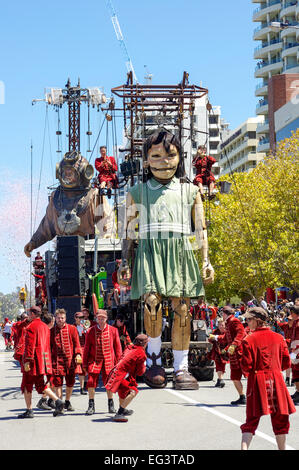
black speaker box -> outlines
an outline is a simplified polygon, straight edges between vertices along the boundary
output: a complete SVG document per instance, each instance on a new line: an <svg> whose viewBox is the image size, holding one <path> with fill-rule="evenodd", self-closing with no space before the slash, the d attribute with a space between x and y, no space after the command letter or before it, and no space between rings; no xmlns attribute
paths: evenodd
<svg viewBox="0 0 299 470"><path fill-rule="evenodd" d="M57 267L58 289L58 297L73 296L79 296L84 295L87 288L86 283L85 258L85 242L83 237L77 236L67 236L63 237L57 237Z"/></svg>
<svg viewBox="0 0 299 470"><path fill-rule="evenodd" d="M79 247L83 248L84 251L85 247L85 241L83 237L78 235L76 236L58 236L57 239L57 250L64 247Z"/></svg>
<svg viewBox="0 0 299 470"><path fill-rule="evenodd" d="M71 297L58 297L56 303L56 308L62 308L66 310L67 319L67 323L73 324L74 322L74 314L82 309L82 298L79 296L75 296Z"/></svg>
<svg viewBox="0 0 299 470"><path fill-rule="evenodd" d="M113 288L112 275L115 270L116 270L116 262L112 261L113 262L108 262L106 263L107 281L107 289L109 290Z"/></svg>

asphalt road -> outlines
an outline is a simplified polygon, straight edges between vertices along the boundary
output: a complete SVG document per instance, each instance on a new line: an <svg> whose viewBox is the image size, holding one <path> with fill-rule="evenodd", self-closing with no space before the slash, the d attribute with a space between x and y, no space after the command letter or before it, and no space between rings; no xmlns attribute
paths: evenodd
<svg viewBox="0 0 299 470"><path fill-rule="evenodd" d="M103 450L111 457L111 450L189 450L239 450L241 438L240 425L245 421L245 406L231 406L230 402L238 397L233 385L229 378L229 367L225 377L225 387L221 389L215 388L216 377L211 381L199 383L199 390L179 392L172 389L172 382L163 390L153 390L142 383L138 384L140 392L132 402L130 408L134 409L134 414L129 417L128 423L113 423L107 409L107 400L105 390L101 387L97 390L95 399L96 413L91 416L85 416L89 397L80 395L79 383L76 382L71 402L76 411L66 412L64 416L54 417L50 411L34 410L35 415L34 419L21 420L16 417L25 410L24 399L20 391L21 377L20 369L13 357L13 352L5 352L2 337L0 343L0 450ZM276 444L269 415L261 418L258 431L252 442L251 450L276 450ZM299 412L290 416L291 426L287 441L289 451L299 449ZM40 397L34 390L33 395L33 406L37 404ZM294 387L289 387L290 394L294 393ZM118 398L115 396L115 405L118 406ZM243 384L246 391L246 379Z"/></svg>

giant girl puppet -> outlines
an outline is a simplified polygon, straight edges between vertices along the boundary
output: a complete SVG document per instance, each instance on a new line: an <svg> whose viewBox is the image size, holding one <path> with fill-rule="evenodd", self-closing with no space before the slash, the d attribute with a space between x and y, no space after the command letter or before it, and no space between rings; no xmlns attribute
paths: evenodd
<svg viewBox="0 0 299 470"><path fill-rule="evenodd" d="M214 272L208 257L208 247L207 232L202 201L198 187L188 183L185 177L184 163L179 141L176 136L163 129L157 131L148 138L144 145L144 182L130 188L126 203L126 230L122 258L128 260L132 242L136 236L136 223L139 222L138 245L134 262L131 285L131 299L144 299L144 326L149 339L147 351L147 370L144 377L146 383L153 388L163 388L166 384L166 374L161 365L162 300L170 299L174 315L172 330L172 347L174 358L174 366L173 385L175 389L198 389L198 383L188 371L188 356L191 331L190 299L204 295L203 283L213 282ZM194 226L197 240L202 256L202 277L189 240L192 230ZM120 267L119 275L121 279L122 272Z"/></svg>

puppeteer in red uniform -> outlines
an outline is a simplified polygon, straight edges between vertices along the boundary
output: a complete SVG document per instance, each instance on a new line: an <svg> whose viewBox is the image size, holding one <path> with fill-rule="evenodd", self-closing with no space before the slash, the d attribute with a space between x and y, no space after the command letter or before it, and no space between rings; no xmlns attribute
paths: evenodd
<svg viewBox="0 0 299 470"><path fill-rule="evenodd" d="M100 372L102 376L104 387L109 373L119 360L122 354L122 350L118 330L107 323L108 316L106 310L98 309L95 316L97 324L88 330L85 343L83 357L83 369L84 373L88 373L87 387L89 396L89 404L85 415L90 415L95 413L95 405L94 401L95 391L99 380ZM107 390L108 402L108 412L115 412L113 400L113 394Z"/></svg>
<svg viewBox="0 0 299 470"><path fill-rule="evenodd" d="M225 371L226 364L230 362L229 361L228 354L222 350L218 341L212 341L213 346L211 350L208 354L208 359L214 360L215 364L215 369L218 376L217 383L216 381L215 387L223 388L225 385L223 378ZM217 328L214 329L212 333L213 335L217 336L225 334L225 324L224 320L219 320Z"/></svg>
<svg viewBox="0 0 299 470"><path fill-rule="evenodd" d="M107 188L107 192L108 196L111 196L111 189L114 189L118 187L118 183L117 172L118 168L114 156L107 156L106 151L107 153L107 149L105 146L101 146L100 149L101 157L95 159L95 167L98 172L98 180L100 188L101 189Z"/></svg>
<svg viewBox="0 0 299 470"><path fill-rule="evenodd" d="M251 333L242 341L242 354L240 362L243 372L248 376L247 387L246 421L241 427L242 434L249 434L248 438L242 438L249 443L252 437L255 433L261 416L271 414L272 425L275 436L281 436L287 434L289 430L289 415L297 410L296 409L285 384L281 371L289 368L291 363L287 345L283 336L274 332L266 325L267 314L261 307L255 307L250 309L245 315L250 323Z"/></svg>
<svg viewBox="0 0 299 470"><path fill-rule="evenodd" d="M29 324L29 319L27 314L22 314L22 319L14 324L14 329L15 333L14 338L14 346L15 350L14 355L14 359L18 361L21 364L22 357L24 352L25 340L25 329Z"/></svg>
<svg viewBox="0 0 299 470"><path fill-rule="evenodd" d="M62 387L64 378L65 376L66 385L67 389L72 389L74 385L77 365L76 361L78 355L81 356L82 351L78 334L77 329L75 326L66 323L66 315L64 309L58 309L56 312L56 323L51 330L51 347L53 372L52 383L55 387L60 388ZM67 400L69 401L70 396L67 396Z"/></svg>
<svg viewBox="0 0 299 470"><path fill-rule="evenodd" d="M41 321L40 317L34 317L26 327L25 332L23 352L21 367L23 374L23 379L21 387L22 392L26 391L32 394L33 386L34 384L38 393L42 394L48 386L44 381L44 376L52 374L52 369L50 343L50 329ZM31 310L34 314L41 311L38 307L32 307Z"/></svg>
<svg viewBox="0 0 299 470"><path fill-rule="evenodd" d="M210 199L214 197L213 191L215 187L215 178L211 170L213 165L215 164L216 160L215 158L206 154L206 146L199 146L195 157L193 160L193 164L196 169L196 175L192 183L199 187L202 198L204 199L204 195L203 186L207 186L209 191L209 197Z"/></svg>
<svg viewBox="0 0 299 470"><path fill-rule="evenodd" d="M137 394L138 392L136 377L144 374L146 370L146 355L145 351L148 341L147 335L141 334L134 339L134 345L130 345L124 352L122 357L116 365L110 372L105 386L107 390L114 393L118 392L120 405L118 412L113 418L114 421L120 422L124 422L128 421L127 415L132 415L133 411L126 408L127 406Z"/></svg>
<svg viewBox="0 0 299 470"><path fill-rule="evenodd" d="M233 382L236 389L239 394L239 399L231 402L232 405L246 404L246 399L243 393L243 386L241 380L243 373L240 364L240 359L242 351L241 346L242 340L245 338L246 334L244 327L238 318L235 317L233 308L229 306L225 306L222 311L223 317L225 321L225 334L219 335L220 336L210 335L209 339L218 341L221 350L225 350L228 353L230 365L230 378Z"/></svg>

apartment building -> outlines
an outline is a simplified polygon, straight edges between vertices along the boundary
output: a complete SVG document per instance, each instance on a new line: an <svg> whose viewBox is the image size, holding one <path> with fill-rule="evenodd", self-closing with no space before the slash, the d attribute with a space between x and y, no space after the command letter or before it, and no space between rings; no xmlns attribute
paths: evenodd
<svg viewBox="0 0 299 470"><path fill-rule="evenodd" d="M257 4L257 8L253 11L253 21L260 24L255 28L253 38L258 44L254 51L254 58L258 61L255 70L255 76L259 81L256 87L255 94L259 100L257 104L256 111L257 116L262 117L262 122L259 123L257 130L257 135L259 139L258 152L268 152L270 149L269 126L269 93L268 84L271 77L281 74L295 74L299 73L299 2L295 0L252 0L252 3ZM272 23L284 24L284 28L276 27Z"/></svg>
<svg viewBox="0 0 299 470"><path fill-rule="evenodd" d="M257 132L258 125L262 123L264 117L258 116L257 117L249 118L229 134L228 138L219 145L219 164L221 168L220 175L221 176L234 172L244 172L251 171L264 157L264 153L257 151L259 143Z"/></svg>

